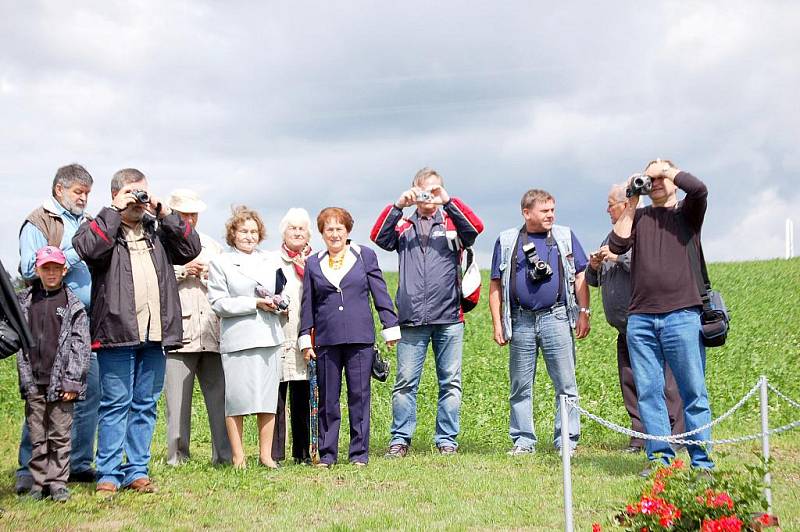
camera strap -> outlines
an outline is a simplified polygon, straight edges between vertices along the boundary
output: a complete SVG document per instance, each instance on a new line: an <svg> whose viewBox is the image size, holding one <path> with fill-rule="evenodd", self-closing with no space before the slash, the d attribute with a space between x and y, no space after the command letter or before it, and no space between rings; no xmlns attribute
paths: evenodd
<svg viewBox="0 0 800 532"><path fill-rule="evenodd" d="M518 255L521 250L521 246L523 245L523 241L527 236L527 232L525 226L523 225L520 230L517 239L513 248L513 253L511 259L510 283L509 287L511 299L516 302L517 307L521 305L516 291L516 279Z"/></svg>

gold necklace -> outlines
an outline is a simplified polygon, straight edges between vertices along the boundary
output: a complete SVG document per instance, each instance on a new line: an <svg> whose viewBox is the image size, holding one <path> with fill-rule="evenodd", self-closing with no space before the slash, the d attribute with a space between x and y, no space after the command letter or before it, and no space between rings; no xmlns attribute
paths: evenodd
<svg viewBox="0 0 800 532"><path fill-rule="evenodd" d="M331 255L328 256L328 263L330 268L334 270L338 270L342 268L345 257L344 253L335 258Z"/></svg>

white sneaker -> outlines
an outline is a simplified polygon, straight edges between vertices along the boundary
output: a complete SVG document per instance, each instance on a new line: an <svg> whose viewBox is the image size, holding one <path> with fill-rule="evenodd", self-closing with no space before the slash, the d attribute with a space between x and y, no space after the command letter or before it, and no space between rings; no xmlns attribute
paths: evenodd
<svg viewBox="0 0 800 532"><path fill-rule="evenodd" d="M535 454L535 450L532 448L528 448L514 445L506 454L510 456L517 456L531 454Z"/></svg>

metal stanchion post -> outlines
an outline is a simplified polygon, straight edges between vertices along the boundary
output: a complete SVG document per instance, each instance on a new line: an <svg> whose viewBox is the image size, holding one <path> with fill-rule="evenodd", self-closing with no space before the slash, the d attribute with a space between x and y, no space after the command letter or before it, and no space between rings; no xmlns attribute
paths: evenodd
<svg viewBox="0 0 800 532"><path fill-rule="evenodd" d="M565 527L565 532L574 532L573 514L572 507L572 489L570 459L571 444L569 436L569 428L566 395L559 395L561 426L561 448L563 479L564 505Z"/></svg>
<svg viewBox="0 0 800 532"><path fill-rule="evenodd" d="M760 379L760 410L761 422L762 444L762 454L765 461L769 460L770 453L769 442L768 399L768 388L766 376L762 375ZM772 513L771 475L768 470L764 477L765 488L764 493L768 506L768 514Z"/></svg>

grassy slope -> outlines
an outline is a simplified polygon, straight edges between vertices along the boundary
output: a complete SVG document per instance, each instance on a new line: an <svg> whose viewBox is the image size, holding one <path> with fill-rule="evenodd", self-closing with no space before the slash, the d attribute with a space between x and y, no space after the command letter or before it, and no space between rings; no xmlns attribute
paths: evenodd
<svg viewBox="0 0 800 532"><path fill-rule="evenodd" d="M195 394L193 461L176 470L162 464L165 452L163 411L159 419L153 451L153 474L163 491L158 497L123 494L110 504L94 501L91 487L75 486L73 500L64 506L17 499L13 494L13 473L22 406L16 391L16 375L12 360L0 364L0 436L2 529L81 528L248 528L252 525L286 528L366 529L379 528L498 528L559 529L562 525L560 461L550 445L553 412L552 387L542 367L536 383L535 408L540 445L538 455L514 460L508 459L507 352L491 342L491 325L484 297L482 305L468 316L464 361L464 397L460 456L444 459L433 453L432 438L436 396L435 371L428 359L419 396L419 424L411 456L397 463L380 458L388 440L390 417L390 385L376 383L373 387L372 430L373 458L370 467L363 471L344 465L327 472L292 466L270 473L255 465L255 426L251 419L247 425L248 444L254 463L245 471L208 467L209 439L201 398ZM800 398L800 381L796 378L800 353L800 260L711 265L711 275L733 312L733 333L726 347L708 352L708 381L713 410L718 414L731 407L762 374L791 397ZM584 419L582 446L572 468L577 529L581 530L607 518L641 487L635 473L643 466L642 457L623 456L618 450L627 440ZM625 425L626 421L618 388L612 330L604 323L597 293L593 292L594 328L589 338L578 345L578 381L585 408ZM792 433L773 438L773 456L778 460L773 482L776 508L787 530L800 528L800 435ZM715 432L715 438L757 432L758 405L754 400ZM750 461L757 442L727 446L715 455L723 465ZM800 413L773 399L770 412L772 427L799 418ZM396 284L396 276L388 275L390 285Z"/></svg>

